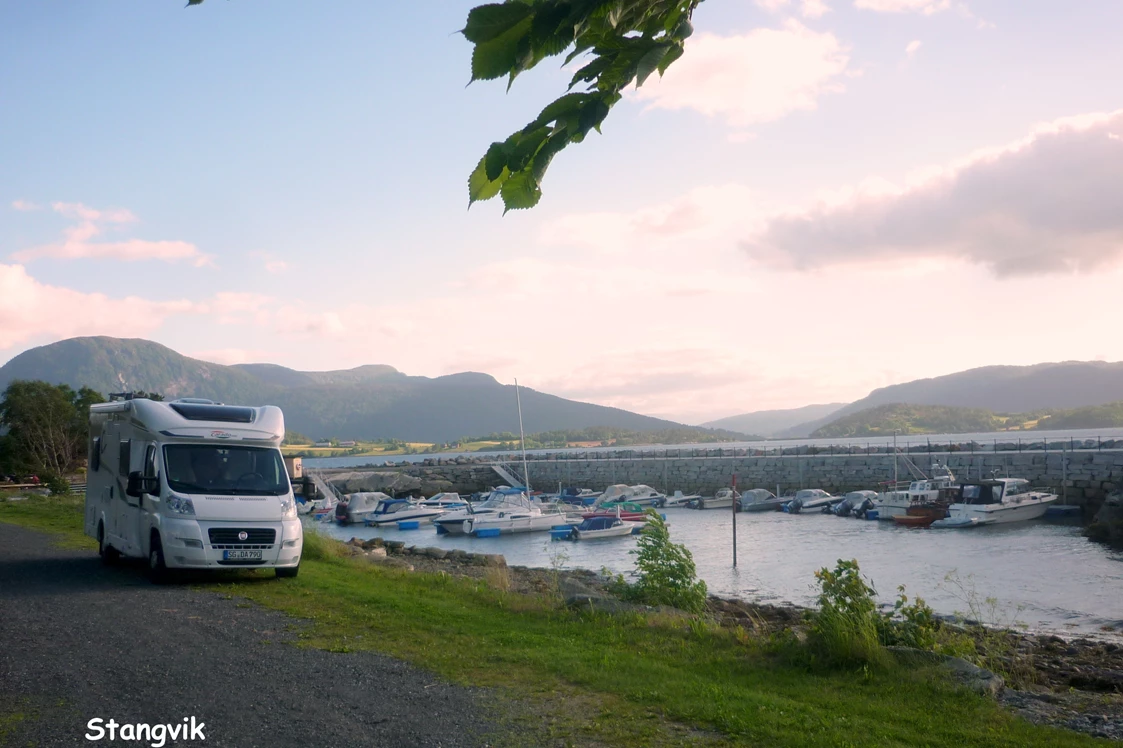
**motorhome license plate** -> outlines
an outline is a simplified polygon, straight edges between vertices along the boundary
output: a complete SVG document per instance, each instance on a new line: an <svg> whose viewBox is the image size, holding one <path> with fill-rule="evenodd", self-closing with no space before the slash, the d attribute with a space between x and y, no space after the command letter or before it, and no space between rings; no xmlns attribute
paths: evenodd
<svg viewBox="0 0 1123 748"><path fill-rule="evenodd" d="M224 550L224 560L262 560L262 550Z"/></svg>

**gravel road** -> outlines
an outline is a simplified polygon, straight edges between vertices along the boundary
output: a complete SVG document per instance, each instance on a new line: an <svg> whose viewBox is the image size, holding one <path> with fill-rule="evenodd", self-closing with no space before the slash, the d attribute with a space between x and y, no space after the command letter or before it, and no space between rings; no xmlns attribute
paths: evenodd
<svg viewBox="0 0 1123 748"><path fill-rule="evenodd" d="M192 716L204 724L205 742L175 741L175 745L233 746L239 748L275 746L483 746L501 734L484 707L493 699L488 692L446 684L432 674L392 658L366 653L336 654L292 646L300 621L208 591L195 591L184 585L155 586L146 581L141 564L104 567L94 552L53 549L46 535L0 523L0 745L75 746L96 744L85 739L87 721L97 717L122 723L176 724ZM151 743L118 741L103 745L147 745Z"/></svg>

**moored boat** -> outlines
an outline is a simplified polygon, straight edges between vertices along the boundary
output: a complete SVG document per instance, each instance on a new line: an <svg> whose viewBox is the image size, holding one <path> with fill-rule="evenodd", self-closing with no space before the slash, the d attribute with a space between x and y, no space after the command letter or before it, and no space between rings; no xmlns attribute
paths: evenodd
<svg viewBox="0 0 1123 748"><path fill-rule="evenodd" d="M587 519L606 516L617 517L625 521L646 521L648 508L630 501L618 502L614 501L596 505L594 511L581 514L582 519Z"/></svg>
<svg viewBox="0 0 1123 748"><path fill-rule="evenodd" d="M438 533L463 534L464 521L479 515L503 512L520 511L532 505L528 497L521 489L504 486L493 490L479 503L469 503L464 509L451 511L433 520Z"/></svg>
<svg viewBox="0 0 1123 748"><path fill-rule="evenodd" d="M898 525L909 527L927 527L947 516L947 506L938 504L917 504L907 509L905 515L895 515L892 520Z"/></svg>
<svg viewBox="0 0 1123 748"><path fill-rule="evenodd" d="M693 507L699 509L719 509L723 508L728 509L732 508L739 496L732 488L722 488L717 491L713 497L702 497L692 504Z"/></svg>
<svg viewBox="0 0 1123 748"><path fill-rule="evenodd" d="M352 494L348 503L352 505L352 522L359 520L364 524L370 526L379 526L411 521L424 523L444 514L446 510L434 507L423 507L405 499L394 499L378 492L369 494ZM376 500L372 498L376 495L381 496ZM373 507L368 506L374 500Z"/></svg>
<svg viewBox="0 0 1123 748"><path fill-rule="evenodd" d="M739 501L739 507L741 512L756 512L781 511L783 504L791 497L778 497L766 489L757 488L749 490L743 493Z"/></svg>
<svg viewBox="0 0 1123 748"><path fill-rule="evenodd" d="M667 497L664 506L669 507L685 507L689 506L702 497L697 494L685 494L680 490L675 490L673 495Z"/></svg>
<svg viewBox="0 0 1123 748"><path fill-rule="evenodd" d="M580 524L573 527L573 536L579 540L583 540L630 535L635 531L635 523L627 522L618 517L610 516L596 516L583 520Z"/></svg>
<svg viewBox="0 0 1123 748"><path fill-rule="evenodd" d="M973 483L965 483L959 488L958 495L948 508L948 517L954 519L973 520L980 524L999 524L1042 518L1049 506L1060 498L1054 493L1032 489L1028 480L1020 478L997 478Z"/></svg>

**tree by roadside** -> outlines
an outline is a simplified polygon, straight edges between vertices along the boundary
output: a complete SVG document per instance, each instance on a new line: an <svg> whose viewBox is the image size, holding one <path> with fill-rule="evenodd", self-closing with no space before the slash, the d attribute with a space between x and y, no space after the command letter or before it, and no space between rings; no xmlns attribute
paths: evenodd
<svg viewBox="0 0 1123 748"><path fill-rule="evenodd" d="M76 391L66 385L53 385L47 382L17 380L10 383L0 400L0 427L6 429L0 454L6 471L42 473L44 478L63 475L73 469L86 451L90 405L105 401L101 394L87 387Z"/></svg>

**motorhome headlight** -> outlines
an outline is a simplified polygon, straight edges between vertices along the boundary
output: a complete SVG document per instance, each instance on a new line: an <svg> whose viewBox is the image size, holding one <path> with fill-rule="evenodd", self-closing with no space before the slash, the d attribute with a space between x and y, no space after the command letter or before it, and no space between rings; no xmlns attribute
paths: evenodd
<svg viewBox="0 0 1123 748"><path fill-rule="evenodd" d="M172 512L185 515L195 515L195 512L192 500L189 498L181 498L173 495L169 495L166 501L167 506Z"/></svg>
<svg viewBox="0 0 1123 748"><path fill-rule="evenodd" d="M282 512L282 516L286 518L291 518L296 517L297 514L295 502L291 495L279 496Z"/></svg>

